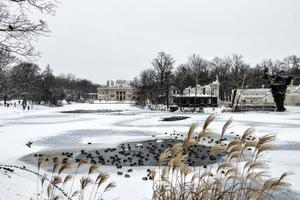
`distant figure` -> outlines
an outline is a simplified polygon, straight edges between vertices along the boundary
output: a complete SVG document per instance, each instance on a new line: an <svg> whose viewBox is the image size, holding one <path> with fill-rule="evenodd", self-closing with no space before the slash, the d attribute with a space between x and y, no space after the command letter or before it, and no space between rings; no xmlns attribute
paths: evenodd
<svg viewBox="0 0 300 200"><path fill-rule="evenodd" d="M14 102L14 107L16 107L16 102Z"/></svg>
<svg viewBox="0 0 300 200"><path fill-rule="evenodd" d="M30 146L34 143L31 141L30 141L26 143L26 147L27 145L30 149L32 147Z"/></svg>
<svg viewBox="0 0 300 200"><path fill-rule="evenodd" d="M7 102L7 95L4 95L4 106L6 106Z"/></svg>
<svg viewBox="0 0 300 200"><path fill-rule="evenodd" d="M25 110L27 106L27 104L25 100L24 99L22 103L23 109L24 110Z"/></svg>

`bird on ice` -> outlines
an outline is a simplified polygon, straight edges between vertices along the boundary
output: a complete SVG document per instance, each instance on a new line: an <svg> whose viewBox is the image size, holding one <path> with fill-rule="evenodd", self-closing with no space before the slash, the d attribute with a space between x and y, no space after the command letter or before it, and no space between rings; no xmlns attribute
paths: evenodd
<svg viewBox="0 0 300 200"><path fill-rule="evenodd" d="M34 143L31 141L30 141L26 143L26 147L27 145L30 149L32 147L30 146Z"/></svg>

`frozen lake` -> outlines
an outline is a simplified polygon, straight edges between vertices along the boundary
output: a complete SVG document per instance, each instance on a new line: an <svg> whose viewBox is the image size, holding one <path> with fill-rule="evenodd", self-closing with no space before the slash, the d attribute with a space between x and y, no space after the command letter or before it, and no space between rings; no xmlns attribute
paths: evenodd
<svg viewBox="0 0 300 200"><path fill-rule="evenodd" d="M128 104L74 104L58 108L36 107L30 111L24 111L13 108L0 108L0 164L11 164L26 165L18 159L32 153L40 151L87 147L92 147L87 143L91 142L92 146L103 147L109 147L123 142L149 139L154 135L158 137L164 137L166 132L171 133L175 132L185 135L192 123L197 123L200 127L209 114L195 113L176 113L158 112L143 110ZM231 116L234 120L233 125L228 131L227 135L241 134L247 128L255 128L255 135L275 134L277 148L267 154L267 158L270 162L272 176L279 176L282 172L291 170L295 173L288 179L292 185L291 189L300 193L300 108L289 107L287 112L283 113L267 112L256 113L252 112L244 113L216 113L216 121L209 127L216 133L220 132L222 126ZM147 166L134 168L133 176L129 179L117 176L115 167L101 167L111 174L112 180L116 182L117 186L113 191L107 194L106 199L151 199L152 184L141 180L144 175L145 177ZM34 178L26 175L16 174L9 179L0 173L0 199L28 199L35 189ZM61 111L72 111L75 110L111 110L111 112L75 113L61 113ZM188 116L188 119L177 121L161 121L165 117L171 116ZM25 144L29 141L34 141L30 149ZM24 188L24 183L33 186ZM139 192L135 192L138 185Z"/></svg>

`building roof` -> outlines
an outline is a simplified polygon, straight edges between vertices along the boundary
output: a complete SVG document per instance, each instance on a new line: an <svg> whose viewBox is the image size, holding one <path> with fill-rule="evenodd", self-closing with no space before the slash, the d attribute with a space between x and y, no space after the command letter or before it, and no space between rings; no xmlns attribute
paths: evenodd
<svg viewBox="0 0 300 200"><path fill-rule="evenodd" d="M246 89L242 90L240 89L239 88L238 93L241 93L241 91L243 95L246 96L264 96L271 92L270 88L258 88L256 89Z"/></svg>
<svg viewBox="0 0 300 200"><path fill-rule="evenodd" d="M287 90L292 93L300 93L300 85L297 86L291 85L289 86L288 86Z"/></svg>
<svg viewBox="0 0 300 200"><path fill-rule="evenodd" d="M186 94L182 95L178 94L173 96L179 97L215 97L215 95L202 94L198 94L195 96L195 94Z"/></svg>
<svg viewBox="0 0 300 200"><path fill-rule="evenodd" d="M254 89L245 89L243 90L239 89L237 93L239 94L242 90L242 95L248 98L257 98L261 97L262 98L272 93L270 88L256 88ZM287 89L288 92L286 93L300 93L300 85L298 86L288 86Z"/></svg>
<svg viewBox="0 0 300 200"><path fill-rule="evenodd" d="M108 90L123 89L135 89L131 86L115 86L109 87L105 86L107 87L98 87L97 90Z"/></svg>

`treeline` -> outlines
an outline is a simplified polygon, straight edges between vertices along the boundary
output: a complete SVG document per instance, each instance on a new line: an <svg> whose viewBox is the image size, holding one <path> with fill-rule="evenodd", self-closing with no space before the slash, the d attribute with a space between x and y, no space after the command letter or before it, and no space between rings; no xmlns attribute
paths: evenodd
<svg viewBox="0 0 300 200"><path fill-rule="evenodd" d="M254 88L269 87L270 82L264 79L263 78L265 68L268 68L270 75L275 75L279 73L283 73L287 75L291 75L295 76L294 84L300 84L300 79L296 77L300 77L300 58L294 55L286 57L282 60L264 60L254 66L250 66L244 59L242 55L238 55L234 54L230 57L221 58L217 57L211 60L204 59L198 55L193 55L189 57L185 63L179 64L175 64L175 59L170 55L164 52L160 52L153 60L150 68L143 70L134 80L133 84L136 88L137 103L141 105L145 105L149 103L155 104L162 103L169 106L170 92L170 88L173 86L177 88L182 95L184 90L184 89L190 86L195 87L196 84L205 85L211 83L218 76L220 84L220 89L219 98L224 101L228 101L231 100L232 89L241 88Z"/></svg>
<svg viewBox="0 0 300 200"><path fill-rule="evenodd" d="M7 100L11 99L15 99L30 100L38 104L42 102L52 105L57 105L61 100L65 99L68 101L81 101L86 93L96 92L98 85L93 83L89 80L77 78L71 74L63 74L55 76L50 66L48 66L42 71L39 66L35 64L27 62L23 62L12 67L8 67L2 63L0 70L0 99Z"/></svg>
<svg viewBox="0 0 300 200"><path fill-rule="evenodd" d="M97 85L88 80L77 78L73 75L61 75L57 76L53 75L52 69L48 66L45 70L41 70L38 65L28 62L22 62L22 60L32 60L40 54L34 48L32 42L37 40L41 36L45 36L49 34L47 22L42 19L32 18L32 12L41 12L41 17L44 18L48 15L53 15L58 4L55 0L9 0L0 2L0 99L4 100L15 99L23 99L23 101L31 100L37 103L45 102L56 106L59 101L63 99L75 101L80 101L85 94L96 91Z"/></svg>

